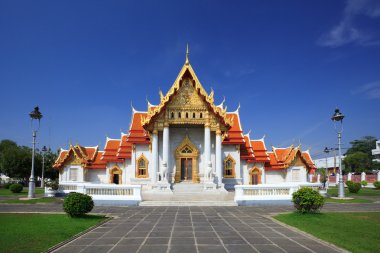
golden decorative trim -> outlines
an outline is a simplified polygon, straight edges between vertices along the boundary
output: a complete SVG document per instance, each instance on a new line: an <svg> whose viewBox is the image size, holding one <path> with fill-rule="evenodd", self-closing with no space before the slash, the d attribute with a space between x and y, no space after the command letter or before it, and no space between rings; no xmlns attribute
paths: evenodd
<svg viewBox="0 0 380 253"><path fill-rule="evenodd" d="M145 154L141 154L139 158L137 159L136 160L136 178L148 178L149 176L149 163L148 159L143 155ZM140 160L144 160L145 164L146 175L140 175L139 172L139 168L140 170L139 164Z"/></svg>
<svg viewBox="0 0 380 253"><path fill-rule="evenodd" d="M175 181L177 183L181 181L181 158L191 158L193 159L192 164L192 182L195 183L199 183L200 181L199 177L198 162L199 151L196 146L192 143L188 136L186 134L186 136L180 145L176 148L175 153L176 164ZM182 151L187 148L193 152L190 153L186 153L182 152Z"/></svg>
<svg viewBox="0 0 380 253"><path fill-rule="evenodd" d="M219 116L222 120L224 127L228 130L233 124L232 119L227 118L226 108L222 108L218 107L214 104L214 90L208 95L203 87L197 77L191 65L185 63L180 72L172 86L166 95L164 96L160 90L160 104L155 107L149 107L148 112L146 117L142 117L141 122L144 128L148 127L151 123L153 118L160 114L175 94L183 87L180 86L184 83L183 77L187 71L189 72L192 77L194 82L191 82L191 86L193 87L197 94L201 95L208 106L207 106L210 110L215 116ZM185 97L181 100L183 100L182 106L186 105L186 103L190 102L190 97ZM168 115L165 116L168 118Z"/></svg>
<svg viewBox="0 0 380 253"><path fill-rule="evenodd" d="M249 170L249 177L250 179L249 184L252 185L252 176L254 175L258 175L258 184L262 183L261 182L261 175L262 173L259 168L255 167L253 167L253 168Z"/></svg>
<svg viewBox="0 0 380 253"><path fill-rule="evenodd" d="M118 184L122 184L122 170L118 167L120 166L115 166L110 169L109 170L109 183L111 184L113 183L113 179L114 175L119 175L118 182Z"/></svg>
<svg viewBox="0 0 380 253"><path fill-rule="evenodd" d="M235 167L236 163L235 159L230 155L232 154L228 154L228 155L224 160L224 164L223 177L226 178L235 178ZM226 164L229 159L232 163L231 166L232 164L232 175L226 175Z"/></svg>

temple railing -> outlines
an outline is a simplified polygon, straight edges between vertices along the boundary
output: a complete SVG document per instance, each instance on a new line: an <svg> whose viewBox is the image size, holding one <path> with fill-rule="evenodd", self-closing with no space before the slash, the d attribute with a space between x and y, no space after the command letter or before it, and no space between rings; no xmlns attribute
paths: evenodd
<svg viewBox="0 0 380 253"><path fill-rule="evenodd" d="M235 188L235 199L234 197L235 202L244 201L267 200L292 200L292 194L299 189L305 187L312 188L315 190L319 190L323 184L317 183L310 183L304 182L306 183L288 183L272 184L250 185L236 185Z"/></svg>
<svg viewBox="0 0 380 253"><path fill-rule="evenodd" d="M89 195L93 198L94 201L98 200L103 201L113 201L111 200L120 201L134 201L141 202L141 185L126 185L104 184L78 183L60 182L59 185L58 193L65 194L72 192L77 192Z"/></svg>

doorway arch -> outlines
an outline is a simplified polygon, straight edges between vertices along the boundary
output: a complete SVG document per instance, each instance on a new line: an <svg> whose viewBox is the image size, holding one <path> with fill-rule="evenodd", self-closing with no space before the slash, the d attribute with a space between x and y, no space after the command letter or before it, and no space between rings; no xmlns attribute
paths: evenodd
<svg viewBox="0 0 380 253"><path fill-rule="evenodd" d="M195 145L191 141L187 135L180 145L176 149L175 153L176 165L175 182L177 183L183 181L190 181L194 183L198 183L199 181L198 160L199 152Z"/></svg>
<svg viewBox="0 0 380 253"><path fill-rule="evenodd" d="M109 183L112 184L122 184L122 170L118 167L116 166L111 169L110 168L109 179Z"/></svg>
<svg viewBox="0 0 380 253"><path fill-rule="evenodd" d="M261 183L261 171L256 167L255 167L251 169L249 173L249 177L250 179L249 184L252 185L256 185Z"/></svg>

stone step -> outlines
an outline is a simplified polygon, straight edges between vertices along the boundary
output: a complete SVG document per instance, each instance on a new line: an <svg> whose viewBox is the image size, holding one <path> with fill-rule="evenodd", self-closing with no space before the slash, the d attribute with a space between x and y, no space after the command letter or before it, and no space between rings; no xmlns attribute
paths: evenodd
<svg viewBox="0 0 380 253"><path fill-rule="evenodd" d="M233 201L143 201L139 203L139 206L238 206L236 205L238 204Z"/></svg>
<svg viewBox="0 0 380 253"><path fill-rule="evenodd" d="M203 191L204 185L202 184L184 183L176 183L178 184L173 184L172 189L173 187L173 192L184 193L199 193Z"/></svg>

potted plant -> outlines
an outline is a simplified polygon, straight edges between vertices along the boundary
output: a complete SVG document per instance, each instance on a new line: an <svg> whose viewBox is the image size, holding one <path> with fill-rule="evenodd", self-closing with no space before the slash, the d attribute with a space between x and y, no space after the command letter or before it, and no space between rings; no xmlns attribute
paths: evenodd
<svg viewBox="0 0 380 253"><path fill-rule="evenodd" d="M59 185L57 181L51 181L47 182L45 190L45 195L48 197L55 197L56 194L59 187Z"/></svg>

